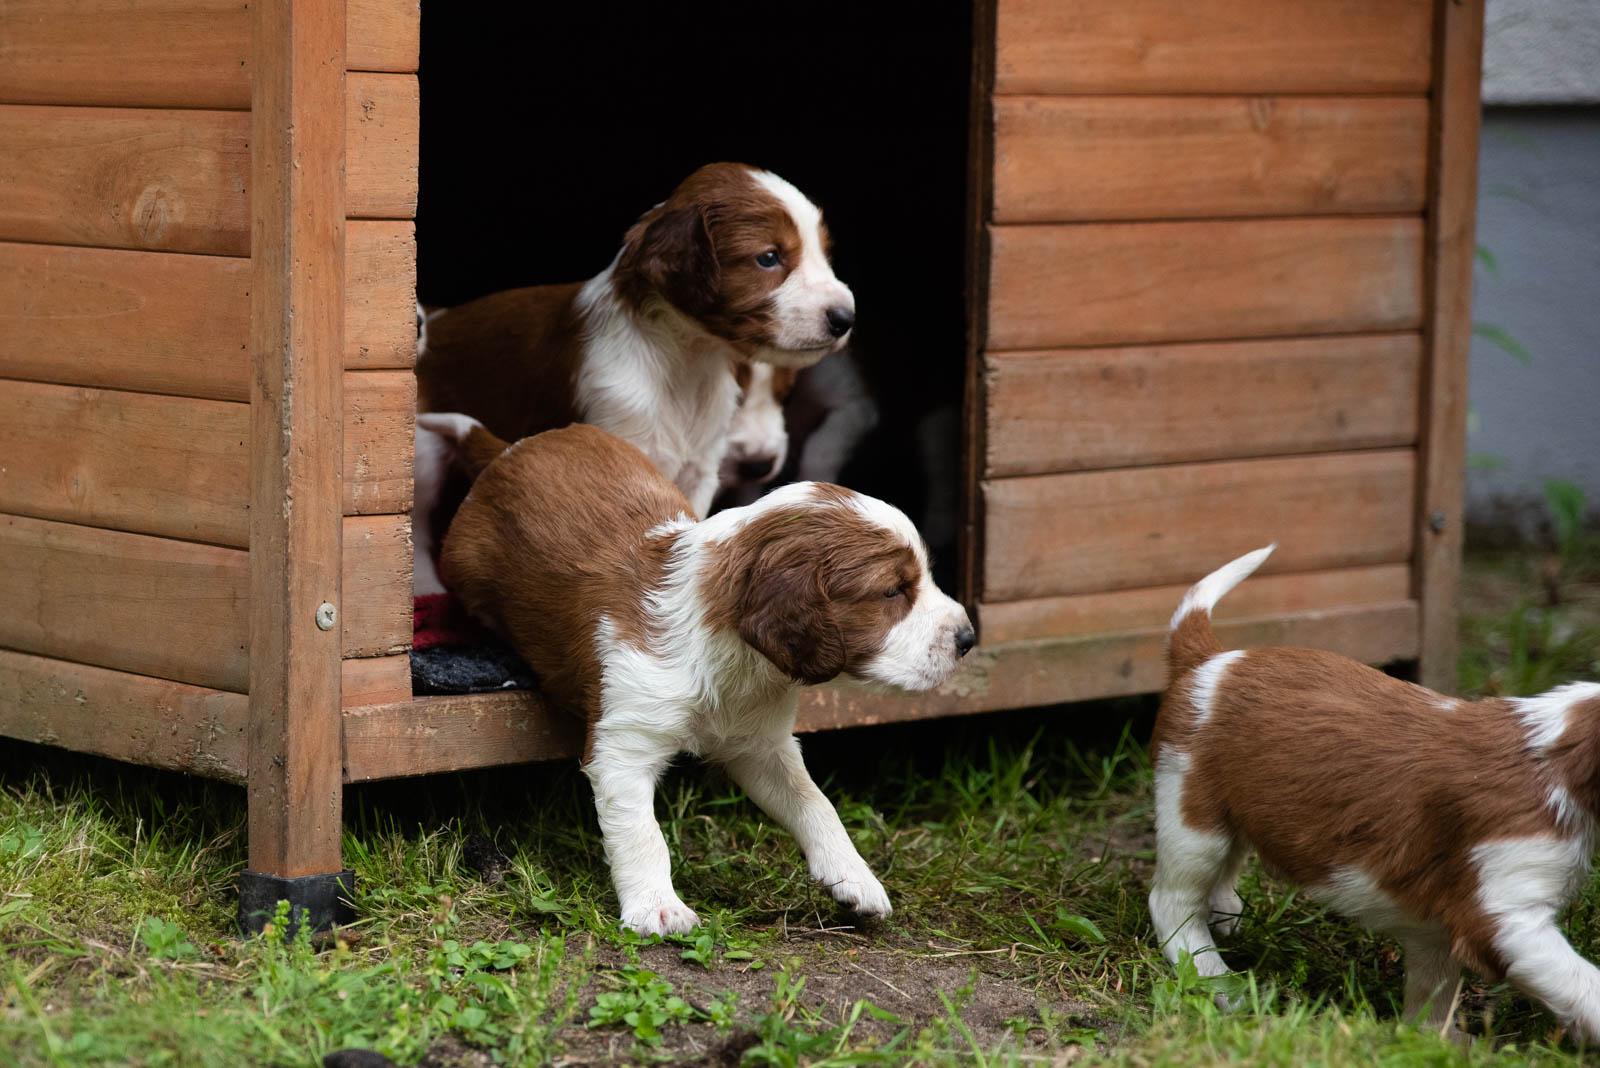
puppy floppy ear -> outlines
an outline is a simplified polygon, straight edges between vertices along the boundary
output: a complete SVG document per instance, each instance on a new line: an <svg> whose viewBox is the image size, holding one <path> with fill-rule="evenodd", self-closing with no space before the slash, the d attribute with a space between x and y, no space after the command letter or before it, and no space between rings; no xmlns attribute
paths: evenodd
<svg viewBox="0 0 1600 1068"><path fill-rule="evenodd" d="M843 637L834 620L830 605L812 566L779 566L757 559L749 577L739 619L739 632L744 641L762 654L788 676L804 684L820 684L844 671L846 658Z"/></svg>
<svg viewBox="0 0 1600 1068"><path fill-rule="evenodd" d="M616 272L619 282L632 291L628 295L637 302L644 298L646 288L654 290L680 311L696 316L704 313L716 300L720 285L720 269L708 225L701 207L691 205L683 208L651 211L629 230Z"/></svg>

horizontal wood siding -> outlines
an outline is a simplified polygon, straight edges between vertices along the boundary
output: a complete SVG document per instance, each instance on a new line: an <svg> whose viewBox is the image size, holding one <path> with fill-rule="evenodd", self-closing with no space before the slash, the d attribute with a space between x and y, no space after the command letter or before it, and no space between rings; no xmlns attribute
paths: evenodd
<svg viewBox="0 0 1600 1068"><path fill-rule="evenodd" d="M243 784L247 766L245 736L248 698L243 695L0 649L0 736Z"/></svg>
<svg viewBox="0 0 1600 1068"><path fill-rule="evenodd" d="M248 528L248 408L239 403L0 380L0 483L0 512L245 548Z"/></svg>
<svg viewBox="0 0 1600 1068"><path fill-rule="evenodd" d="M241 258L8 243L0 242L0 377L244 402L248 396L249 261ZM415 263L412 222L350 222L346 245L346 367L410 367L415 357L414 295Z"/></svg>
<svg viewBox="0 0 1600 1068"><path fill-rule="evenodd" d="M1427 91L1431 73L1433 4L1428 0L1332 0L1318 4L1277 0L1073 0L998 0L995 87L996 94L1378 93Z"/></svg>
<svg viewBox="0 0 1600 1068"><path fill-rule="evenodd" d="M795 729L806 732L1045 705L1153 691L1165 685L1164 627L1049 641L980 645L945 686L922 694L871 694L858 687L828 685L806 688L801 694ZM577 757L582 751L582 731L574 716L545 706L536 694L523 692L419 699L344 709L345 782L404 777L478 767ZM1290 645L1326 648L1372 663L1416 654L1416 603L1404 601L1220 621L1216 630L1227 646ZM1064 729L1072 729L1071 711L1063 714Z"/></svg>
<svg viewBox="0 0 1600 1068"><path fill-rule="evenodd" d="M1418 329L1422 315L1422 222L1416 217L1383 217L1019 226L993 227L987 348L995 350Z"/></svg>
<svg viewBox="0 0 1600 1068"><path fill-rule="evenodd" d="M0 647L240 693L247 689L246 664L248 579L247 554L239 550L13 516L0 516L0 606Z"/></svg>
<svg viewBox="0 0 1600 1068"><path fill-rule="evenodd" d="M0 105L0 200L0 240L249 256L249 115L245 112ZM357 218L410 218L416 213L418 104L417 79L412 75L352 73L347 86L347 180L349 212Z"/></svg>
<svg viewBox="0 0 1600 1068"><path fill-rule="evenodd" d="M980 606L980 625L985 641L998 643L1156 628L1166 625L1190 584L1186 584L1005 602ZM1227 596L1215 611L1215 619L1227 620L1308 612L1334 606L1386 604L1410 599L1411 568L1406 563L1321 571L1254 576Z"/></svg>
<svg viewBox="0 0 1600 1068"><path fill-rule="evenodd" d="M987 477L1415 444L1417 436L1421 339L1416 333L1321 338L993 353L987 356Z"/></svg>
<svg viewBox="0 0 1600 1068"><path fill-rule="evenodd" d="M0 512L244 548L248 546L248 409L244 404L17 381L0 382ZM345 514L394 513L409 510L414 379L407 371L345 373Z"/></svg>
<svg viewBox="0 0 1600 1068"><path fill-rule="evenodd" d="M0 606L0 648L240 693L247 690L248 554L244 550L0 514ZM410 524L406 516L350 517L344 522L342 568L346 591L342 627L344 651L366 655L409 649ZM404 601L395 591L404 582Z"/></svg>
<svg viewBox="0 0 1600 1068"><path fill-rule="evenodd" d="M0 102L147 107L247 109L250 105L250 21L245 0L9 0L0 9ZM416 71L420 41L417 0L347 0L347 58L353 71Z"/></svg>
<svg viewBox="0 0 1600 1068"><path fill-rule="evenodd" d="M1233 557L1274 541L1280 546L1263 570L1269 573L1404 562L1411 556L1413 538L1411 516L1416 454L1411 450L1386 450L1316 456L1205 463L1004 479L984 483L984 502L989 521L984 586L988 602L1190 583Z"/></svg>
<svg viewBox="0 0 1600 1068"><path fill-rule="evenodd" d="M1419 212L1426 189L1428 103L1425 97L1353 98L1239 97L1156 98L1150 97L1003 97L995 100L994 222L1017 223L1285 215Z"/></svg>

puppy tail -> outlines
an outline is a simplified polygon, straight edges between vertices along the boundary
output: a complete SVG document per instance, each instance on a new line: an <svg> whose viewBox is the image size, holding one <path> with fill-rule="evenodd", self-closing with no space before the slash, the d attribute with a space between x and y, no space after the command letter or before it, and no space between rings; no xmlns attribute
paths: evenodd
<svg viewBox="0 0 1600 1068"><path fill-rule="evenodd" d="M1171 620L1168 654L1170 678L1176 679L1182 672L1190 670L1223 650L1212 628L1210 614L1218 601L1259 567L1275 549L1275 543L1233 560L1200 580L1185 595Z"/></svg>

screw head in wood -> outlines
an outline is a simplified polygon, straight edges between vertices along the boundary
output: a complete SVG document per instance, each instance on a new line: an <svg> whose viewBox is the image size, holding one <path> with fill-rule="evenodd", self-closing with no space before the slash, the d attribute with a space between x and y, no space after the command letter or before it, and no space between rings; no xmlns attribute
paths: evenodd
<svg viewBox="0 0 1600 1068"><path fill-rule="evenodd" d="M319 629L325 631L331 630L337 619L337 611L334 605L328 602L323 602L316 610L315 620Z"/></svg>
<svg viewBox="0 0 1600 1068"><path fill-rule="evenodd" d="M1436 511L1430 514L1429 526L1432 531L1436 533L1440 533L1444 531L1447 522L1445 513L1441 511Z"/></svg>

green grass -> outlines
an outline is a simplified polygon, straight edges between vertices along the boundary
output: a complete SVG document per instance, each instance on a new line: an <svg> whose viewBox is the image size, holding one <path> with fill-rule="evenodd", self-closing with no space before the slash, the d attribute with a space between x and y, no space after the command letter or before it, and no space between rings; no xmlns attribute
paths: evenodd
<svg viewBox="0 0 1600 1068"><path fill-rule="evenodd" d="M696 934L664 943L620 934L586 783L570 764L357 787L348 793L344 855L358 874L358 925L332 940L233 937L233 882L244 863L242 791L27 745L0 751L0 1064L310 1065L341 1047L378 1048L399 1062L463 1064L683 1060L759 1064L1576 1064L1547 1015L1513 992L1480 984L1468 989L1463 1013L1478 1042L1464 1050L1395 1020L1402 972L1396 948L1327 914L1252 868L1245 877L1246 918L1224 951L1253 983L1247 1009L1219 1015L1201 981L1170 969L1153 945L1144 903L1151 860L1150 773L1142 750L1154 704L1144 699L808 738L808 761L897 906L890 920L857 932L808 879L795 846L713 771L690 764L669 774L658 803L680 893L707 922ZM1464 613L1464 682L1481 693L1593 674L1593 652L1567 659L1561 642L1522 642L1518 672L1506 674L1519 613L1554 612L1551 633L1579 648L1590 608L1586 570L1572 576L1566 602L1543 606L1537 568L1498 558L1469 568L1469 583L1487 584ZM1567 927L1581 953L1600 958L1600 883L1572 908ZM473 865L489 839L503 856L504 879L490 882Z"/></svg>

